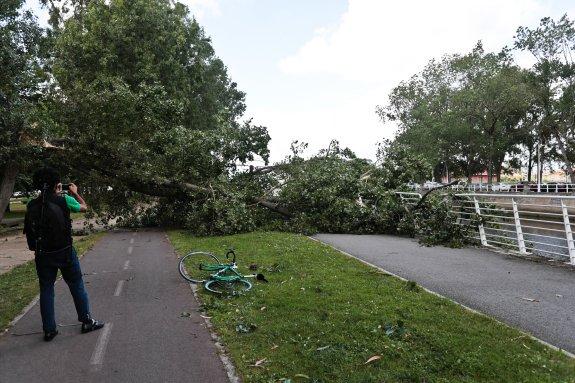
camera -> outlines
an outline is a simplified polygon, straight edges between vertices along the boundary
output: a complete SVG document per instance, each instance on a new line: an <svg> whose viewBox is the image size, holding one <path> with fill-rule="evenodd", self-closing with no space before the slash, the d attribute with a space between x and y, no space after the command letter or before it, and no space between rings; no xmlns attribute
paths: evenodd
<svg viewBox="0 0 575 383"><path fill-rule="evenodd" d="M70 185L72 184L62 184L62 191L64 191L68 192L70 188Z"/></svg>

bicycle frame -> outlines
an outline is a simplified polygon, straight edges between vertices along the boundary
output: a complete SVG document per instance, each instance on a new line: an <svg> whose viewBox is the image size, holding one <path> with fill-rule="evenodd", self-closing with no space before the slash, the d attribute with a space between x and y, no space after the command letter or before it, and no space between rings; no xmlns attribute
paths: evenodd
<svg viewBox="0 0 575 383"><path fill-rule="evenodd" d="M202 269L208 271L215 271L215 273L211 274L210 278L216 280L226 282L234 281L240 279L244 279L244 276L237 271L237 266L235 262L228 264L207 264L202 266ZM227 273L232 273L232 275L224 275Z"/></svg>

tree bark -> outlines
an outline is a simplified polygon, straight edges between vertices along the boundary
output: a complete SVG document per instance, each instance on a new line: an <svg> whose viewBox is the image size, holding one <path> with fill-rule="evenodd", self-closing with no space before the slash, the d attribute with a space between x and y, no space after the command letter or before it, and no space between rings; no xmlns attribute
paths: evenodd
<svg viewBox="0 0 575 383"><path fill-rule="evenodd" d="M505 158L506 157L502 156L501 157L497 159L496 170L496 182L500 183L501 181L501 177L503 169L503 163Z"/></svg>
<svg viewBox="0 0 575 383"><path fill-rule="evenodd" d="M84 163L80 160L72 162L72 166L78 170L96 169L102 176L113 178L120 178L129 187L134 191L151 196L160 197L168 197L177 195L183 197L190 193L213 194L212 189L185 182L175 181L161 177L156 177L149 179L140 179L128 174L119 172L115 172L109 169L103 169L97 166L92 162L88 163ZM251 202L266 208L280 214L285 217L291 217L292 215L290 211L278 201L274 201L273 198L268 199L263 197L251 197Z"/></svg>
<svg viewBox="0 0 575 383"><path fill-rule="evenodd" d="M533 162L533 147L531 146L529 146L529 152L528 163L527 182L530 183L532 178Z"/></svg>
<svg viewBox="0 0 575 383"><path fill-rule="evenodd" d="M84 171L94 169L104 176L113 179L120 179L130 188L134 191L151 196L161 197L178 196L184 197L190 193L212 194L214 192L212 189L186 182L176 181L161 177L155 177L148 179L142 179L135 177L129 172L100 167L93 161L87 161L83 158L79 158L70 162L71 166L77 170ZM287 218L291 217L292 213L280 202L276 201L272 198L254 196L250 198L251 202L275 212ZM259 168L263 171L252 170L252 174L256 175L261 174L265 174L276 169L288 166L284 164ZM48 149L64 154L69 153L65 148L49 145ZM118 158L119 166L128 164L122 164ZM105 154L109 156L113 156L110 152ZM68 142L62 139L60 143Z"/></svg>
<svg viewBox="0 0 575 383"><path fill-rule="evenodd" d="M16 161L9 161L6 165L3 170L3 174L2 179L0 182L0 223L5 215L6 210L9 205L11 197L13 193L17 175L19 170Z"/></svg>

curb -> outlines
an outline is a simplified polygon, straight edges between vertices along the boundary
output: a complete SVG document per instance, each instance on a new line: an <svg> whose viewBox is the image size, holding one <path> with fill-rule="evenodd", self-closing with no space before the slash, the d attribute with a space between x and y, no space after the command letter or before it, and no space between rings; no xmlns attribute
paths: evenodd
<svg viewBox="0 0 575 383"><path fill-rule="evenodd" d="M217 353L223 365L229 380L232 383L240 383L242 382L237 373L234 365L225 348L219 335L215 332L214 327L208 316L201 315L209 331L216 348L218 352ZM197 293L197 288L193 283L189 283L190 288L195 299L201 306L202 302L201 299Z"/></svg>
<svg viewBox="0 0 575 383"><path fill-rule="evenodd" d="M40 295L38 293L32 300L28 305L24 307L24 308L8 325L2 332L0 335L0 337L4 335L21 319L38 303Z"/></svg>

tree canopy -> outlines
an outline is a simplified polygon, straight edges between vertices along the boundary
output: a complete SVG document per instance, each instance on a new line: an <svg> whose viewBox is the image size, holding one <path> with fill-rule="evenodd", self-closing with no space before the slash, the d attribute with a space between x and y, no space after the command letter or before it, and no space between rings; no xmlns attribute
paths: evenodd
<svg viewBox="0 0 575 383"><path fill-rule="evenodd" d="M575 177L573 173L575 104L573 86L575 77L573 57L575 46L575 30L573 22L564 16L557 21L545 17L537 28L519 27L513 44L515 50L504 48L500 53L485 52L480 41L470 53L450 55L430 62L422 71L393 89L386 104L377 108L383 121L394 121L400 126L396 141L405 145L415 153L421 153L435 170L436 178L446 174L471 179L471 175L488 171L488 183L500 178L502 173L516 171L525 165L530 181L536 147L547 162L558 162L575 184ZM521 68L515 63L513 53L519 50L531 52L537 61L531 68Z"/></svg>
<svg viewBox="0 0 575 383"><path fill-rule="evenodd" d="M43 111L41 106L44 93L44 85L47 80L47 75L44 69L43 34L35 18L31 12L21 12L20 8L24 5L24 0L8 0L0 3L0 174L2 178L0 182L0 221L7 206L19 173L26 170L34 156L38 155L38 146L31 144L40 139L46 134L47 126L38 123Z"/></svg>

